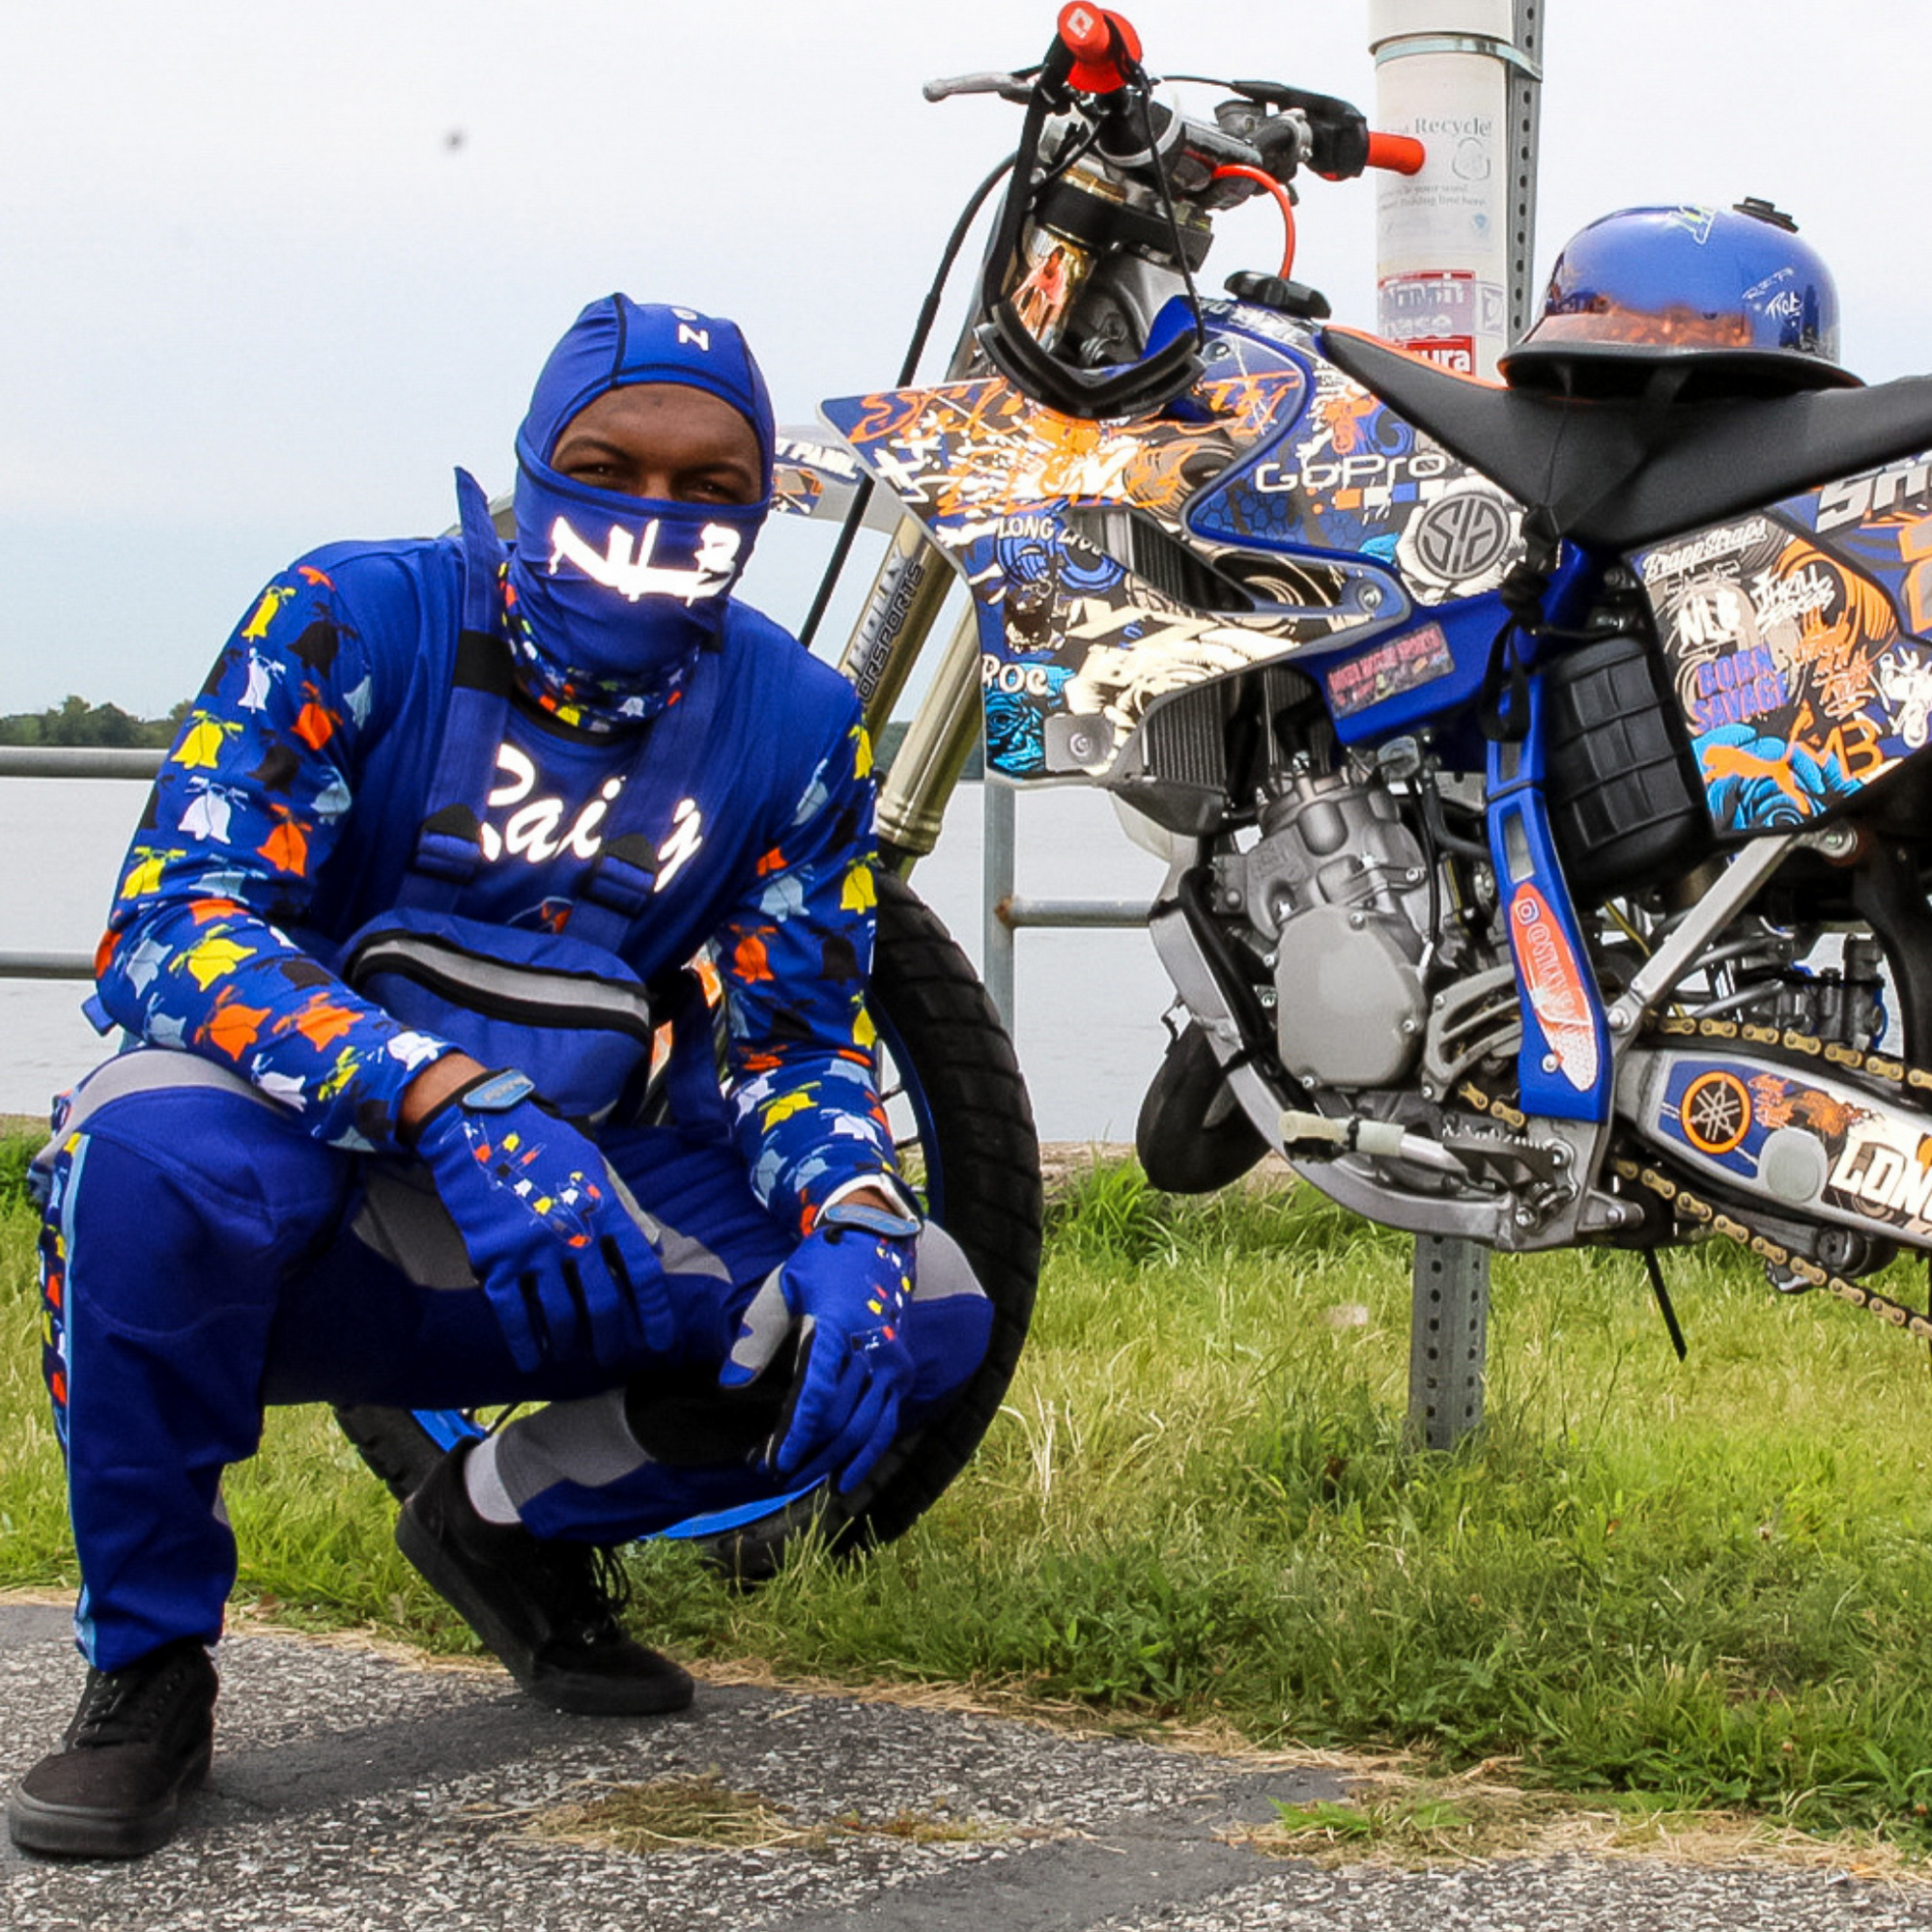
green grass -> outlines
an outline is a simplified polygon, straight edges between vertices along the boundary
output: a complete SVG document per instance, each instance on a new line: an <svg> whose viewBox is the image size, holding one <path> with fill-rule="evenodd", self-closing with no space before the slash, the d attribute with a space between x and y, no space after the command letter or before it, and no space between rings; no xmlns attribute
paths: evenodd
<svg viewBox="0 0 1932 1932"><path fill-rule="evenodd" d="M1667 1262L1691 1355L1675 1363L1634 1256L1548 1256L1495 1264L1487 1431L1449 1456L1406 1446L1408 1247L1295 1188L1182 1203L1156 1195L1125 1167L1089 1175L1055 1205L1037 1330L1008 1406L972 1468L901 1544L846 1566L809 1550L759 1592L733 1594L674 1547L638 1554L645 1627L689 1657L767 1660L786 1673L976 1684L1084 1704L1122 1721L1222 1722L1262 1746L1397 1747L1449 1771L1501 1756L1532 1786L1653 1794L1682 1805L1747 1807L1810 1830L1876 1826L1918 1847L1932 1788L1932 1499L1926 1482L1932 1387L1925 1350L1822 1297L1776 1300L1744 1259L1717 1245ZM368 1622L443 1648L466 1641L392 1551L387 1502L318 1413L272 1416L266 1453L229 1483L243 1559L240 1596L322 1623ZM0 1585L71 1584L58 1465L38 1383L30 1218L0 1166L0 1313L16 1337L0 1362Z"/></svg>

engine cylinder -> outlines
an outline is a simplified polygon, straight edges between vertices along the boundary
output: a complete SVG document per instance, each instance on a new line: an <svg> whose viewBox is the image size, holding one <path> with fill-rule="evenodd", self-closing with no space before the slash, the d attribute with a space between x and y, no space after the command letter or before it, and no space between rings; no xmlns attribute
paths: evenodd
<svg viewBox="0 0 1932 1932"><path fill-rule="evenodd" d="M1287 1069L1311 1085L1350 1089L1393 1085L1408 1070L1421 1041L1426 1006L1420 974L1427 898L1425 858L1385 787L1337 773L1283 776L1261 819L1262 838L1244 860L1248 918L1274 943L1278 1052Z"/></svg>

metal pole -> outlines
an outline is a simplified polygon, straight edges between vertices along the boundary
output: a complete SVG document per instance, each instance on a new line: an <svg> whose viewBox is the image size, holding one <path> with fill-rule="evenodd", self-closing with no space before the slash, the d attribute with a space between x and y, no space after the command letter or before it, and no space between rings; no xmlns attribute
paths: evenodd
<svg viewBox="0 0 1932 1932"><path fill-rule="evenodd" d="M0 747L0 778L55 778L154 780L166 759L167 752L157 749L125 749L38 746L34 747Z"/></svg>
<svg viewBox="0 0 1932 1932"><path fill-rule="evenodd" d="M1507 82L1507 116L1510 167L1509 337L1512 343L1520 338L1533 320L1535 222L1544 0L1514 0L1516 48L1522 62L1510 65Z"/></svg>
<svg viewBox="0 0 1932 1932"><path fill-rule="evenodd" d="M1371 46L1378 64L1378 125L1421 138L1429 158L1413 180L1382 179L1378 198L1378 316L1383 334L1462 374L1493 377L1497 355L1528 327L1532 282L1542 16L1546 0L1371 0ZM1461 1238L1420 1234L1414 1240L1408 1424L1412 1439L1430 1449L1447 1449L1481 1426L1483 1420L1491 1256L1488 1248Z"/></svg>
<svg viewBox="0 0 1932 1932"><path fill-rule="evenodd" d="M1013 896L1015 839L1015 788L995 779L988 773L981 781L983 828L982 872L984 900L982 979L989 996L1009 1035L1014 1028L1014 930L1004 916Z"/></svg>
<svg viewBox="0 0 1932 1932"><path fill-rule="evenodd" d="M1414 1290L1409 1379L1408 1432L1414 1443L1433 1450L1447 1450L1480 1426L1483 1419L1491 1255L1484 1245L1456 1237L1417 1235L1414 1245Z"/></svg>
<svg viewBox="0 0 1932 1932"><path fill-rule="evenodd" d="M1371 48L1377 62L1378 125L1421 140L1427 159L1415 177L1381 176L1378 182L1378 301L1382 334L1456 372L1492 378L1523 298L1515 291L1519 276L1526 289L1531 233L1523 207L1533 193L1536 64L1518 39L1523 25L1540 35L1540 18L1522 16L1543 0L1370 0Z"/></svg>
<svg viewBox="0 0 1932 1932"><path fill-rule="evenodd" d="M93 980L96 976L93 956L83 953L64 953L41 952L0 952L0 979L17 979L43 980Z"/></svg>
<svg viewBox="0 0 1932 1932"><path fill-rule="evenodd" d="M1151 906L1133 901L1087 900L1026 897L1013 893L1005 899L1001 923L1012 931L1027 928L1095 929L1145 929L1149 922Z"/></svg>

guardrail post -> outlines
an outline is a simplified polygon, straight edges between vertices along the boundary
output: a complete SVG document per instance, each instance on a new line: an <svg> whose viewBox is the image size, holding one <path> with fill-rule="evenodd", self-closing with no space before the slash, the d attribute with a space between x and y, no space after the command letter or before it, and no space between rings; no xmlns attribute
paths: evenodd
<svg viewBox="0 0 1932 1932"><path fill-rule="evenodd" d="M1408 1429L1411 1439L1422 1448L1447 1450L1481 1426L1483 1420L1491 1254L1487 1247L1465 1239L1424 1234L1415 1236L1409 1385Z"/></svg>
<svg viewBox="0 0 1932 1932"><path fill-rule="evenodd" d="M1014 1028L1014 930L1007 918L1014 892L1015 839L1015 794L1013 786L996 781L989 773L981 781L983 830L983 952L982 980L993 1004L1009 1035Z"/></svg>

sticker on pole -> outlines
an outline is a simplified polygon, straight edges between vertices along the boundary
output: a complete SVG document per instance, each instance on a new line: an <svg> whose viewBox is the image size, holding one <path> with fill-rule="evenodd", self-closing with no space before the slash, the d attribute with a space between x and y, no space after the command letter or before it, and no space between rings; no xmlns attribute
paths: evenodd
<svg viewBox="0 0 1932 1932"><path fill-rule="evenodd" d="M1478 375L1477 345L1486 331L1498 326L1492 312L1500 306L1499 294L1468 271L1447 270L1388 275L1378 282L1378 321L1381 334L1402 348L1455 374Z"/></svg>

